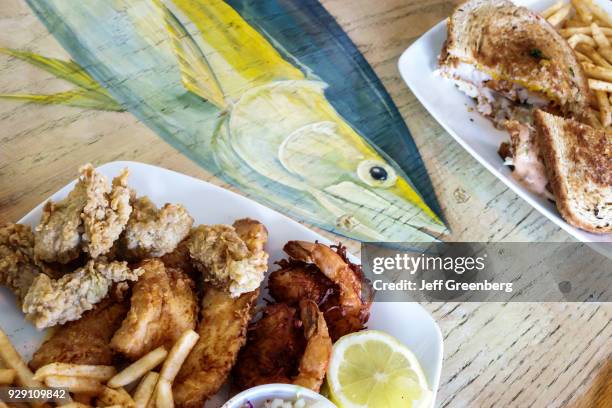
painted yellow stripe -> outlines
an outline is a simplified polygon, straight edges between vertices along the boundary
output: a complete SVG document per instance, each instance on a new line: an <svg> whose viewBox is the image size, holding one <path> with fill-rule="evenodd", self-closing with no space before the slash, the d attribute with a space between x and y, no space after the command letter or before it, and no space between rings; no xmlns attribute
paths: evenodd
<svg viewBox="0 0 612 408"><path fill-rule="evenodd" d="M199 44L208 62L226 95L236 99L247 89L276 80L304 79L304 74L281 56L277 50L258 32L245 21L236 11L223 1L217 0L172 0L177 8L194 23L200 32L203 41Z"/></svg>

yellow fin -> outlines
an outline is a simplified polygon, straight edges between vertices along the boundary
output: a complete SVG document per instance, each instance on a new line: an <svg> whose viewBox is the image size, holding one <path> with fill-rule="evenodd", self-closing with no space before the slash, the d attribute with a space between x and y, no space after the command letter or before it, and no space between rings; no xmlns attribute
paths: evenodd
<svg viewBox="0 0 612 408"><path fill-rule="evenodd" d="M14 57L46 71L83 89L106 96L108 98L112 99L112 96L93 78L81 67L73 61L66 61L54 58L47 57L27 51L21 51L8 48L4 48L0 47L0 53Z"/></svg>
<svg viewBox="0 0 612 408"><path fill-rule="evenodd" d="M153 2L159 9L162 14L166 27L171 39L173 49L177 59L181 73L181 79L185 88L191 92L207 100L212 103L220 109L224 109L226 104L223 92L203 53L184 26L168 8L163 4L161 0L153 0Z"/></svg>
<svg viewBox="0 0 612 408"><path fill-rule="evenodd" d="M174 5L188 18L196 25L202 38L202 50L214 74L224 91L225 96L236 99L248 89L277 80L297 80L304 79L304 74L281 56L277 50L256 30L252 27L230 6L221 0L173 0Z"/></svg>
<svg viewBox="0 0 612 408"><path fill-rule="evenodd" d="M58 104L83 108L110 111L124 111L125 109L111 98L102 97L94 92L83 89L76 90L47 95L25 94L0 94L0 99L8 99L41 104Z"/></svg>

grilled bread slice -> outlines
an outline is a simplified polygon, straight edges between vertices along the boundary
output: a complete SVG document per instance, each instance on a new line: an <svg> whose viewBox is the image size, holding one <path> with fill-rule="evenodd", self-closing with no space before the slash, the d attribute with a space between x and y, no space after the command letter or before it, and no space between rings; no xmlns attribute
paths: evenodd
<svg viewBox="0 0 612 408"><path fill-rule="evenodd" d="M552 106L561 114L589 123L589 92L587 79L570 46L544 18L526 8L515 6L512 2L505 0L471 0L457 7L449 20L447 40L442 50L439 61L440 67L468 64L488 76L487 86L502 90L510 85L518 85L541 95L552 102Z"/></svg>
<svg viewBox="0 0 612 408"><path fill-rule="evenodd" d="M579 228L596 234L612 233L612 133L597 129L570 119L566 119L538 110L534 114L539 149L546 168L547 176L555 197L558 210L567 222Z"/></svg>

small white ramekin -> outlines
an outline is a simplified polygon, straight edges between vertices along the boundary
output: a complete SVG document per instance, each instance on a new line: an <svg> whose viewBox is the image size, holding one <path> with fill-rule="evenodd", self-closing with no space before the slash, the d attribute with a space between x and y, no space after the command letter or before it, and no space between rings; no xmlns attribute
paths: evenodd
<svg viewBox="0 0 612 408"><path fill-rule="evenodd" d="M326 402L325 407L336 408L334 404L326 398L319 394L309 389L291 384L267 384L248 389L236 395L225 403L221 408L242 408L247 402L251 402L255 408L262 406L265 401L277 398L289 400L293 400L301 398L308 402Z"/></svg>

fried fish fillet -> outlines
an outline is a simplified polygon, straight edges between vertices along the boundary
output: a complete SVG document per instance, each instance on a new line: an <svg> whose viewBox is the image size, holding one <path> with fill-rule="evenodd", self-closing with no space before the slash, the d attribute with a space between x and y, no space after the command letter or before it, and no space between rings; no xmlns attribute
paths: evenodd
<svg viewBox="0 0 612 408"><path fill-rule="evenodd" d="M84 228L83 241L84 245L83 249L93 258L108 253L124 229L129 219L132 209L130 202L131 192L127 186L128 170L124 169L119 176L112 180L112 190L108 185L105 178L88 175L94 170L89 167L86 171L88 176L96 180L96 184L89 185L88 194L88 199L82 213Z"/></svg>
<svg viewBox="0 0 612 408"><path fill-rule="evenodd" d="M233 298L228 287L220 287L208 286L203 297L201 314L197 329L200 338L184 363L175 382L173 391L175 403L178 407L191 408L202 407L207 399L214 395L226 381L236 361L239 351L246 341L248 325L253 316L261 282L256 289ZM269 236L263 224L254 220L244 219L235 222L233 227L251 253L262 252Z"/></svg>
<svg viewBox="0 0 612 408"><path fill-rule="evenodd" d="M48 201L44 206L42 216L39 224L35 229L34 235L35 239L35 254L38 259L48 262L54 262L67 263L77 258L80 250L82 230L82 223L81 214L87 202L87 194L88 186L97 183L102 176L94 172L92 165L84 165L79 170L80 176L74 188L65 199L57 202Z"/></svg>
<svg viewBox="0 0 612 408"><path fill-rule="evenodd" d="M133 259L141 259L153 257L160 257L173 251L177 246L190 232L193 223L193 219L182 205L168 204L159 209L145 196L134 200L132 213L126 227L123 242L128 256Z"/></svg>
<svg viewBox="0 0 612 408"><path fill-rule="evenodd" d="M165 268L164 264L158 259L151 259L142 263L141 267L145 272L133 286L132 291L130 311L111 340L111 347L116 351L121 353L131 360L137 359L155 348L164 345L169 349L184 331L195 328L197 316L197 300L193 290L193 281L179 269Z"/></svg>
<svg viewBox="0 0 612 408"><path fill-rule="evenodd" d="M53 279L44 274L37 275L27 292L23 301L22 309L28 319L39 329L61 324L79 319L83 313L89 310L106 297L112 284L129 280L134 281L145 271L141 268L131 269L126 262L107 262L103 260L90 260L85 266L58 279Z"/></svg>
<svg viewBox="0 0 612 408"><path fill-rule="evenodd" d="M43 209L41 220L34 233L35 241L35 255L37 259L48 262L68 263L78 257L81 248L95 258L108 252L123 230L131 214L130 193L127 184L128 170L124 170L121 175L113 180L111 189L105 176L97 173L91 164L86 164L79 169L79 179L74 188L65 199L55 203L49 200Z"/></svg>
<svg viewBox="0 0 612 408"><path fill-rule="evenodd" d="M0 227L0 284L6 286L14 292L21 303L34 279L40 274L40 268L35 265L34 260L34 236L29 226L10 223Z"/></svg>
<svg viewBox="0 0 612 408"><path fill-rule="evenodd" d="M66 324L56 329L50 338L46 340L36 352L29 364L31 369L35 370L44 365L54 362L59 362L79 364L104 365L113 365L113 352L109 344L111 338L120 325L128 310L127 302L118 302L109 297L97 305L94 309L84 313L81 319Z"/></svg>

